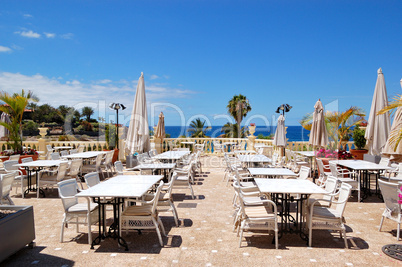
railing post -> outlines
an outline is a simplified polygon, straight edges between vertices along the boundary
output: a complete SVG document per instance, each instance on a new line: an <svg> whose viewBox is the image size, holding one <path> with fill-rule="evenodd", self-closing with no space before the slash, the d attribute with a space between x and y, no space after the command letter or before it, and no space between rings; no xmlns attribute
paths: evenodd
<svg viewBox="0 0 402 267"><path fill-rule="evenodd" d="M122 138L123 134L124 136L125 127L119 127L119 138L118 136L119 147L118 160L123 161L125 161L125 139Z"/></svg>
<svg viewBox="0 0 402 267"><path fill-rule="evenodd" d="M253 151L256 149L254 148L256 136L252 135L256 132L255 131L256 126L254 125L250 125L249 127L248 125L250 134L248 137L247 144L247 150L249 151Z"/></svg>

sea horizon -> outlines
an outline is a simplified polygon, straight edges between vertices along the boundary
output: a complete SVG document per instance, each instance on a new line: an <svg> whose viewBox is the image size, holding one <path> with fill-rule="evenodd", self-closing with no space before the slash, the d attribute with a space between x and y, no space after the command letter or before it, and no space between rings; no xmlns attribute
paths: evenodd
<svg viewBox="0 0 402 267"><path fill-rule="evenodd" d="M301 126L287 126L287 137L288 141L309 141L309 135L310 131L306 130ZM182 135L189 136L189 133L186 131L191 127L187 126L165 126L165 130L166 134L170 134L170 138L176 138L182 136ZM256 126L256 130L254 134L256 136L263 134L264 136L268 136L271 134L275 134L276 126ZM214 138L217 138L224 133L220 131L223 126L218 126L214 125L216 126L211 126L211 129L206 132L207 136ZM153 130L153 127L150 127L150 130Z"/></svg>

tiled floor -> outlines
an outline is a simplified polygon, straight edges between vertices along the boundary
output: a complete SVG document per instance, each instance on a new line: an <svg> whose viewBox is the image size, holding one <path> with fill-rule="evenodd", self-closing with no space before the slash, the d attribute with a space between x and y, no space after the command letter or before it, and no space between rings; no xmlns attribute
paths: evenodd
<svg viewBox="0 0 402 267"><path fill-rule="evenodd" d="M272 243L273 236L265 233L245 233L242 243L242 247L238 248L238 237L233 231L233 210L232 206L233 188L222 181L224 170L220 157L203 157L204 173L198 176L196 183L193 187L197 197L193 200L188 189L176 189L174 197L180 220L180 226L175 228L173 219L169 213L161 214L167 233L164 242L165 246L161 249L155 231L144 231L140 236L137 232L124 235L130 249L126 251L118 246L116 240L106 239L92 251L87 243L86 227L81 227L82 234L76 234L74 225L65 230L64 243L59 243L61 222L63 213L61 202L56 193L50 194L47 198L36 199L34 195L22 200L18 194L12 198L17 205L34 205L36 240L36 247L23 249L2 263L7 266L118 266L146 266L267 266L271 265L292 266L401 266L401 263L383 254L381 247L386 244L397 243L395 238L396 224L390 221L385 221L382 233L378 229L384 205L375 195L363 203L357 203L355 194L348 204L345 214L347 225L348 244L349 248L345 250L343 240L339 238L339 234L326 231L314 231L313 248L308 248L305 242L296 234L285 234L279 241L280 245L277 251ZM93 235L97 234L97 228L93 226Z"/></svg>

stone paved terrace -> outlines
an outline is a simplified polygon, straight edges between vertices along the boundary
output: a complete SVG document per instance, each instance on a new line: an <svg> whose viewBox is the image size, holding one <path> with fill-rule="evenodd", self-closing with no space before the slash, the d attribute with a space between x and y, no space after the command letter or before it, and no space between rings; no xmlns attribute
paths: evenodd
<svg viewBox="0 0 402 267"><path fill-rule="evenodd" d="M161 214L167 233L164 239L164 247L160 248L155 231L145 231L140 235L134 232L124 236L129 246L128 253L118 246L116 240L106 239L92 251L87 243L86 227L81 226L82 234L77 234L72 224L65 230L65 243L59 243L61 222L63 213L61 200L57 196L57 191L44 198L37 199L33 194L29 198L23 199L18 195L12 197L16 205L34 205L36 236L36 247L32 249L27 247L21 250L0 264L6 266L147 266L270 266L401 266L401 263L383 254L382 245L396 243L396 223L386 220L381 233L378 229L384 205L375 195L369 198L363 203L356 203L356 194L349 202L345 213L347 224L348 245L350 249L345 249L343 241L338 234L323 230L314 230L313 248L308 248L305 242L296 234L285 234L279 241L279 249L275 250L272 241L273 236L262 233L253 234L245 233L241 248L238 248L238 238L232 230L233 212L232 204L233 188L222 181L224 170L221 157L202 157L204 173L198 176L194 190L197 197L194 201L189 195L189 189L176 189L174 197L180 219L180 227L175 227L170 213ZM93 226L93 236L97 235L97 227Z"/></svg>

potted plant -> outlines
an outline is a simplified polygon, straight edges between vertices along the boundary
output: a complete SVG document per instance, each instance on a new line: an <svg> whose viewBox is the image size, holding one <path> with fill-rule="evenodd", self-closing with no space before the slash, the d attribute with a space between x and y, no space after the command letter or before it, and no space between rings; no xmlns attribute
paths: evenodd
<svg viewBox="0 0 402 267"><path fill-rule="evenodd" d="M368 151L365 149L364 148L366 144L365 134L365 130L360 128L359 126L356 126L353 131L353 137L355 149L352 149L350 150L352 155L357 159L363 160L364 154L366 154Z"/></svg>

